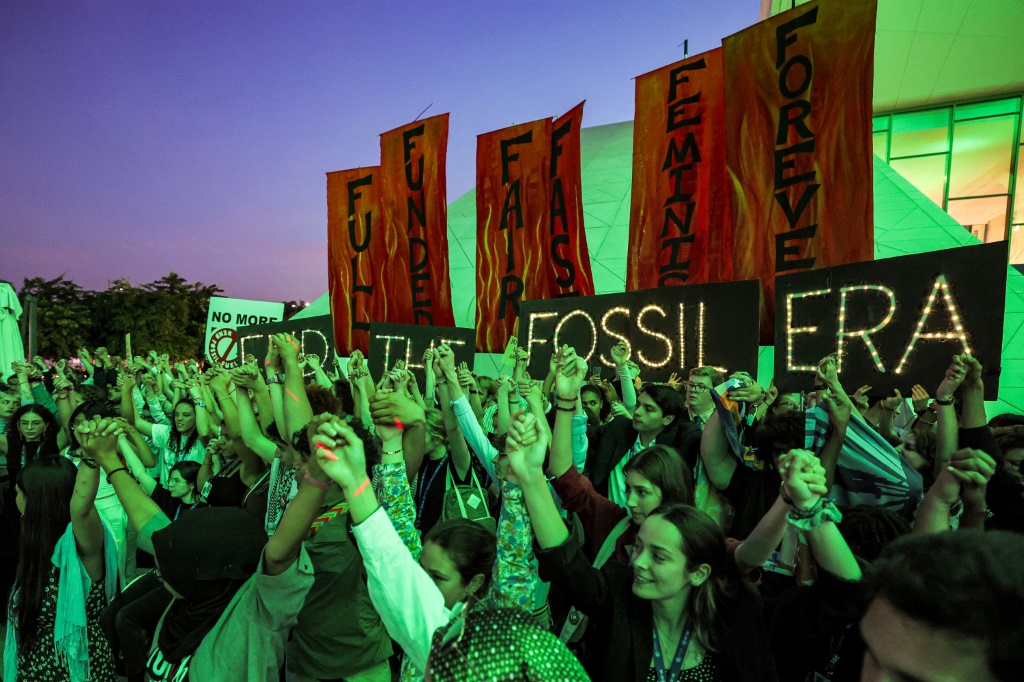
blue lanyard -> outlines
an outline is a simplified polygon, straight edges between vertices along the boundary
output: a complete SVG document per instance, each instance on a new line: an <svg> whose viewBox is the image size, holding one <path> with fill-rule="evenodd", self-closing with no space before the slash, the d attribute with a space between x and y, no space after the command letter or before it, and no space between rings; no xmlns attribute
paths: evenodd
<svg viewBox="0 0 1024 682"><path fill-rule="evenodd" d="M693 628L692 619L688 619L680 641L677 646L675 656L671 668L666 676L663 658L660 645L660 641L656 620L653 627L654 643L654 650L653 654L658 682L674 682L680 678L684 659L691 639Z"/></svg>
<svg viewBox="0 0 1024 682"><path fill-rule="evenodd" d="M421 491L416 521L417 526L419 524L422 517L428 494L436 477L442 468L443 470L450 454L446 453L439 462L430 479L425 487L419 486Z"/></svg>
<svg viewBox="0 0 1024 682"><path fill-rule="evenodd" d="M183 503L180 503L176 511L175 516L173 520L177 520L180 514L182 507L184 506ZM189 511L194 510L198 506L199 502L198 500L189 507Z"/></svg>

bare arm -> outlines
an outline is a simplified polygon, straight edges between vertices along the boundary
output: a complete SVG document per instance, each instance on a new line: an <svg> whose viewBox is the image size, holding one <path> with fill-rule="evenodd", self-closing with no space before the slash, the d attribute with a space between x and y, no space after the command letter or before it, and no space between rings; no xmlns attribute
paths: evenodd
<svg viewBox="0 0 1024 682"><path fill-rule="evenodd" d="M711 415L703 431L700 446L700 455L711 483L719 490L725 490L728 486L736 469L738 463L736 458L731 455L727 439L724 432L716 409Z"/></svg>
<svg viewBox="0 0 1024 682"><path fill-rule="evenodd" d="M99 470L94 461L83 460L76 477L75 487L70 504L71 527L75 536L78 554L90 579L96 581L104 579L104 568L103 555L104 533L101 520L95 505L95 501L99 480ZM107 576L108 579L116 580L116 576Z"/></svg>

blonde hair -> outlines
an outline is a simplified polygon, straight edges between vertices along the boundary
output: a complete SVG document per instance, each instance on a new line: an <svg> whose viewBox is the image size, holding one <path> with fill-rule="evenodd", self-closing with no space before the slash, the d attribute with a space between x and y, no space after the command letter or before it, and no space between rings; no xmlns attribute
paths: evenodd
<svg viewBox="0 0 1024 682"><path fill-rule="evenodd" d="M447 444L447 431L445 427L443 416L441 411L435 408L428 408L425 412L425 423L428 436L436 438L442 443Z"/></svg>

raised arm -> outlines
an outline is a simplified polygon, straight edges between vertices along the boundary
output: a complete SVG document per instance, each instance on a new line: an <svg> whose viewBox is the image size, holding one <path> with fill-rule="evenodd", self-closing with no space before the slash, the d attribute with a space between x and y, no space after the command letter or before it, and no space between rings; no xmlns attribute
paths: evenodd
<svg viewBox="0 0 1024 682"><path fill-rule="evenodd" d="M265 570L270 575L279 575L289 568L298 557L303 541L308 537L310 526L316 518L323 503L327 486L321 485L330 479L321 468L316 457L310 457L304 478L300 484L297 495L288 506L275 532L269 540L264 552ZM323 422L335 417L331 415L320 415L316 422Z"/></svg>
<svg viewBox="0 0 1024 682"><path fill-rule="evenodd" d="M937 477L949 463L954 453L958 450L959 426L954 406L954 394L964 381L967 375L967 367L964 361L964 356L956 355L952 360L950 367L946 370L944 377L936 392L936 399L934 403L936 414L936 453L933 473Z"/></svg>
<svg viewBox="0 0 1024 682"><path fill-rule="evenodd" d="M466 476L472 464L472 459L466 441L463 437L457 418L451 405L452 396L451 392L453 386L458 388L458 376L454 361L454 352L446 345L442 345L436 350L436 362L440 367L443 380L438 382L439 401L449 442L449 450L452 456L452 461L460 479Z"/></svg>
<svg viewBox="0 0 1024 682"><path fill-rule="evenodd" d="M231 381L231 372L221 369L209 382L209 387L222 414L224 429L231 435L237 438L240 434L239 417L234 398L237 388Z"/></svg>
<svg viewBox="0 0 1024 682"><path fill-rule="evenodd" d="M828 491L825 485L825 471L813 454L805 450L792 450L780 459L780 471L783 477L783 495L792 502L792 508L787 514L788 522L803 531L817 564L823 569L841 579L855 581L862 577L860 566L835 524L842 518L840 512L826 497Z"/></svg>
<svg viewBox="0 0 1024 682"><path fill-rule="evenodd" d="M854 407L853 403L843 388L838 378L836 362L834 357L828 356L820 361L816 370L818 382L829 389L830 395L823 396L822 403L829 415L831 431L819 455L820 464L824 468L827 488L831 488L834 481L836 469Z"/></svg>
<svg viewBox="0 0 1024 682"><path fill-rule="evenodd" d="M140 534L148 523L155 517L162 514L159 507L128 472L128 468L123 466L117 455L116 443L105 438L103 442L104 446L89 454L100 464L107 476L107 480L112 484L133 528ZM119 435L122 431L121 426L114 419L104 419L97 422L88 422L94 424L94 432L104 436Z"/></svg>
<svg viewBox="0 0 1024 682"><path fill-rule="evenodd" d="M132 447L128 437L129 429L123 425L122 431L117 440L117 446L131 475L138 481L140 485L147 495L151 495L157 486L155 479L149 474L147 469L136 454Z"/></svg>
<svg viewBox="0 0 1024 682"><path fill-rule="evenodd" d="M610 350L617 374L620 380L622 403L631 417L636 407L637 397L636 390L631 377L628 365L630 358L630 346L625 341L621 341Z"/></svg>
<svg viewBox="0 0 1024 682"><path fill-rule="evenodd" d="M285 419L288 431L281 435L290 438L294 432L306 426L313 417L313 412L307 397L301 369L298 362L299 344L292 336L285 334L276 334L271 338L281 358L285 377L284 382L285 395L283 400L284 406Z"/></svg>
<svg viewBox="0 0 1024 682"><path fill-rule="evenodd" d="M232 373L236 388L233 398L235 402L240 435L245 445L262 459L269 464L278 456L278 445L264 435L257 422L249 393L250 388L258 385L258 371L245 366L234 369Z"/></svg>
<svg viewBox="0 0 1024 682"><path fill-rule="evenodd" d="M963 360L968 372L963 383L963 401L961 427L965 429L976 428L987 425L987 418L985 410L984 399L983 369L981 363L973 355L963 355Z"/></svg>
<svg viewBox="0 0 1024 682"><path fill-rule="evenodd" d="M717 408L711 415L703 430L700 446L700 455L711 483L719 490L725 490L728 486L736 469L738 461L729 451L729 445L720 419Z"/></svg>
<svg viewBox="0 0 1024 682"><path fill-rule="evenodd" d="M98 581L104 578L103 546L104 540L104 531L95 503L99 480L99 472L94 453L98 448L111 448L116 440L116 436L99 436L93 430L98 421L83 423L75 432L88 458L83 458L76 477L75 487L70 504L70 517L79 557L91 580ZM116 580L116 576L106 576L107 579Z"/></svg>
<svg viewBox="0 0 1024 682"><path fill-rule="evenodd" d="M552 476L558 477L565 473L573 464L573 418L576 413L581 389L586 379L586 363L576 355L574 349L565 347L562 352L563 361L555 376L554 383L556 407L555 425L552 436L551 455L548 471Z"/></svg>

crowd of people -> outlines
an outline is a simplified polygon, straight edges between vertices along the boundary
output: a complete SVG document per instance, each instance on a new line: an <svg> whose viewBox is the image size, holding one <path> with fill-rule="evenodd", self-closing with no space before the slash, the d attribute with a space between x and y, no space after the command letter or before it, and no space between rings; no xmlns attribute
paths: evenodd
<svg viewBox="0 0 1024 682"><path fill-rule="evenodd" d="M986 416L981 363L970 355L956 355L930 392L919 384L888 397L863 386L848 395L832 357L822 358L808 393L781 393L741 372L726 378L716 367L696 367L663 383L645 380L625 341L611 351L615 377L606 380L568 345L554 351L545 376L529 376L527 355L519 350L509 375L477 376L443 344L423 355L423 381L401 362L376 377L360 352L327 367L284 334L274 336L264 364L249 356L235 369L174 361L158 352L124 359L80 348L81 369L67 359L14 362L0 396L0 589L6 600L3 681L287 681L529 680L623 682L890 680L1001 682L1019 679L1024 663L1024 415Z"/></svg>

